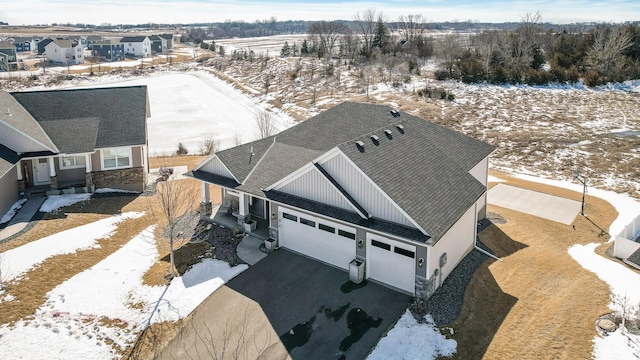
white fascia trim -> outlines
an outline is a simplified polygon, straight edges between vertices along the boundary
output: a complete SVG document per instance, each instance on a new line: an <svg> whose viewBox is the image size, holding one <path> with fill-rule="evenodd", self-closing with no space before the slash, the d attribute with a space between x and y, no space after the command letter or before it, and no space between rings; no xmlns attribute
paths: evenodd
<svg viewBox="0 0 640 360"><path fill-rule="evenodd" d="M399 211L418 229L426 235L429 236L431 235L427 232L411 217L394 201L373 181L347 156L342 151L338 149L343 157L345 158L347 162L359 172L371 184Z"/></svg>
<svg viewBox="0 0 640 360"><path fill-rule="evenodd" d="M314 163L319 163L338 154L339 149L333 148L312 161L273 184L262 190L267 191L274 189L279 188L284 185L295 180L309 171L316 168L315 167Z"/></svg>
<svg viewBox="0 0 640 360"><path fill-rule="evenodd" d="M58 153L59 151L54 144L54 149L44 144L37 140L20 130L0 119L0 121L8 127L12 129L29 140L33 142L54 153ZM51 142L53 145L53 143L46 133L45 133L43 129L43 132ZM38 123L38 125L41 129L42 131L42 129Z"/></svg>
<svg viewBox="0 0 640 360"><path fill-rule="evenodd" d="M345 197L340 190L321 172L314 166L315 171L320 175L320 177L324 179L324 181L330 185L350 206L353 209L358 213L360 217L364 219L368 219L358 208L353 205L349 199Z"/></svg>
<svg viewBox="0 0 640 360"><path fill-rule="evenodd" d="M213 154L207 159L201 163L195 168L191 171L196 171L198 170L205 165L214 158L218 160L232 177L234 180L240 184L240 182L224 163L221 159L218 158L216 154Z"/></svg>

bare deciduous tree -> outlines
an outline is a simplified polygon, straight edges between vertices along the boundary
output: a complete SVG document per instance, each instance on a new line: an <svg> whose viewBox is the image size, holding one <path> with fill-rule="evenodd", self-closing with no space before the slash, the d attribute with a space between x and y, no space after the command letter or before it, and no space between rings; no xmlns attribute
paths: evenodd
<svg viewBox="0 0 640 360"><path fill-rule="evenodd" d="M625 332L626 320L632 320L638 310L632 302L630 298L625 294L624 296L616 294L612 294L611 299L612 303L617 306L616 313L621 319L621 331L623 335Z"/></svg>
<svg viewBox="0 0 640 360"><path fill-rule="evenodd" d="M310 25L308 31L309 34L318 38L318 57L331 57L333 54L334 48L338 39L344 34L348 32L348 27L343 23L339 21L318 21L320 22L315 22Z"/></svg>
<svg viewBox="0 0 640 360"><path fill-rule="evenodd" d="M193 180L174 180L175 173L165 181L157 182L156 195L152 198L157 204L150 204L150 211L154 219L162 231L162 238L167 244L169 249L170 265L170 274L172 280L176 276L175 257L175 250L188 242L197 242L200 234L203 230L199 230L197 226L199 218L198 210L194 206L194 204L199 204L198 187L194 185Z"/></svg>
<svg viewBox="0 0 640 360"><path fill-rule="evenodd" d="M203 155L210 155L217 151L218 146L218 142L213 135L206 135L200 144L200 153Z"/></svg>
<svg viewBox="0 0 640 360"><path fill-rule="evenodd" d="M427 28L427 23L426 19L423 15L419 14L411 14L407 15L401 15L399 18L398 25L397 29L401 35L402 39L407 41L414 42L417 38L421 37Z"/></svg>
<svg viewBox="0 0 640 360"><path fill-rule="evenodd" d="M255 118L256 136L260 139L268 137L275 134L277 131L275 124L275 118L268 111L264 110L258 113Z"/></svg>
<svg viewBox="0 0 640 360"><path fill-rule="evenodd" d="M378 14L375 9L368 9L361 15L357 12L353 18L359 31L363 42L362 51L364 56L369 57L371 52L374 37L378 18L382 16L382 14Z"/></svg>
<svg viewBox="0 0 640 360"><path fill-rule="evenodd" d="M626 27L598 27L594 32L594 41L592 46L587 55L587 64L606 75L611 77L616 71L621 68L624 62L624 51L633 45L632 36Z"/></svg>
<svg viewBox="0 0 640 360"><path fill-rule="evenodd" d="M476 51L480 58L482 63L485 75L485 79L489 76L491 60L494 53L499 47L499 41L498 34L494 31L484 31L474 37Z"/></svg>

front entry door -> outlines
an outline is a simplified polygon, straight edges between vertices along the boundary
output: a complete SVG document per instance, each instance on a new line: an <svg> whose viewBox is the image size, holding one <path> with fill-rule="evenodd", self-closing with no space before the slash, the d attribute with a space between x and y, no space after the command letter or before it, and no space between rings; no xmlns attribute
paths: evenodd
<svg viewBox="0 0 640 360"><path fill-rule="evenodd" d="M32 160L33 165L34 181L34 185L41 185L50 184L49 169L48 158L41 158Z"/></svg>

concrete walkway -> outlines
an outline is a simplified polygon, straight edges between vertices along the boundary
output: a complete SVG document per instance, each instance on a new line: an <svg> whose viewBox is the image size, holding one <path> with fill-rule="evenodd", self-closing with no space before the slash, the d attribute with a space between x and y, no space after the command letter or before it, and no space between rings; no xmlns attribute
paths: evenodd
<svg viewBox="0 0 640 360"><path fill-rule="evenodd" d="M238 257L249 265L253 265L265 258L267 254L261 251L259 246L263 244L263 240L257 238L247 234L237 247L237 253Z"/></svg>
<svg viewBox="0 0 640 360"><path fill-rule="evenodd" d="M581 209L581 202L543 193L502 184L498 184L489 190L488 195L488 203L494 205L518 211L546 219L569 225L571 225Z"/></svg>
<svg viewBox="0 0 640 360"><path fill-rule="evenodd" d="M46 200L46 196L33 196L26 202L4 229L0 230L0 242L20 232L27 226L42 204Z"/></svg>

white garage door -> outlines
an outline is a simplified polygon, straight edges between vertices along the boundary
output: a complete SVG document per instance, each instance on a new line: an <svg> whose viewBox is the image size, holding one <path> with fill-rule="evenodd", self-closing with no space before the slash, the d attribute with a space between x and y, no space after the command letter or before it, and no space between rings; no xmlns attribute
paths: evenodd
<svg viewBox="0 0 640 360"><path fill-rule="evenodd" d="M349 262L355 258L356 252L355 229L298 212L282 208L279 212L279 245L294 251L317 259L343 269L348 270Z"/></svg>
<svg viewBox="0 0 640 360"><path fill-rule="evenodd" d="M367 277L414 294L415 288L415 258L416 250L415 246L410 245L375 235L367 234Z"/></svg>

